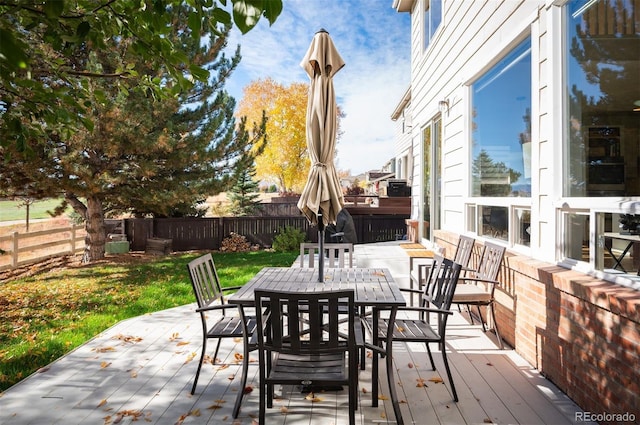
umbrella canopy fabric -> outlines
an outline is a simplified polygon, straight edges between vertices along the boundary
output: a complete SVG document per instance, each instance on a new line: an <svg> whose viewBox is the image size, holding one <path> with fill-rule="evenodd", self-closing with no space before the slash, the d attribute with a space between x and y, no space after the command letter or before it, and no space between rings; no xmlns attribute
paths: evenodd
<svg viewBox="0 0 640 425"><path fill-rule="evenodd" d="M311 79L308 100L306 123L306 139L311 163L311 167L306 184L297 206L312 224L318 224L318 214L322 214L322 220L323 224L335 223L337 215L344 205L344 200L339 179L335 168L334 161L337 127L337 108L333 84L333 77L345 64L334 45L332 39L325 30L320 30L315 35L301 64Z"/></svg>

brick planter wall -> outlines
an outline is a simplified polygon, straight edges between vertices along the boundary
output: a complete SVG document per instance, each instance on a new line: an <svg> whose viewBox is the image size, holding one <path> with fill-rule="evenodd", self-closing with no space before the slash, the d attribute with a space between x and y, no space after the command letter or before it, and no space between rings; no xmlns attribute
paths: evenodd
<svg viewBox="0 0 640 425"><path fill-rule="evenodd" d="M640 421L640 291L632 289L524 256L517 256L507 253L500 279L504 283L496 295L497 304L496 311L499 330L504 340L579 405L583 410L593 413L633 413L636 421ZM436 241L447 248L447 255L452 257L459 235L441 231L435 231Z"/></svg>

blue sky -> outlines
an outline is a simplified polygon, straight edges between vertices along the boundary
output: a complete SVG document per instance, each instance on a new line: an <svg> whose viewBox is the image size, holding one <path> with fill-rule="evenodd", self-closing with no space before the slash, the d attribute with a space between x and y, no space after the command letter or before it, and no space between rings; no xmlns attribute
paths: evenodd
<svg viewBox="0 0 640 425"><path fill-rule="evenodd" d="M339 142L336 166L340 169L348 169L355 175L373 169L378 169L394 155L393 137L394 125L390 117L410 83L410 17L408 13L398 13L392 7L393 0L284 0L283 12L272 27L263 18L255 28L245 35L234 29L228 47L231 51L241 44L242 62L227 82L226 88L239 102L242 97L242 89L252 81L269 77L282 84L297 82L308 83L309 79L299 65L316 31L322 28L328 30L346 66L335 75L334 84L338 103L346 115L342 122L343 135Z"/></svg>

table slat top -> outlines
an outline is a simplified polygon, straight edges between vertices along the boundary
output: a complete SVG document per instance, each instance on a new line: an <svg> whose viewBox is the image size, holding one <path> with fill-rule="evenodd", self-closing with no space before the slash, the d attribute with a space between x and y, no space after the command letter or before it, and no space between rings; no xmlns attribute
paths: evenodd
<svg viewBox="0 0 640 425"><path fill-rule="evenodd" d="M325 270L323 282L318 282L318 269L312 268L267 267L263 269L239 290L228 298L228 302L234 304L249 305L254 303L254 289L303 292L330 291L350 289L355 289L355 304L361 306L387 307L402 306L406 305L405 299L398 286L393 279L388 269L380 268L331 268Z"/></svg>

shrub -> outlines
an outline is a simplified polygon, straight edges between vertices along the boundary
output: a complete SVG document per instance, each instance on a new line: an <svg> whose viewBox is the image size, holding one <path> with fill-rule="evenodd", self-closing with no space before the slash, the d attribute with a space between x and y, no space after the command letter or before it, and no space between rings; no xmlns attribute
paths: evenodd
<svg viewBox="0 0 640 425"><path fill-rule="evenodd" d="M299 229L289 226L288 226L280 230L279 234L275 236L272 247L275 251L280 252L294 251L299 250L300 244L304 242L306 238L306 234Z"/></svg>

